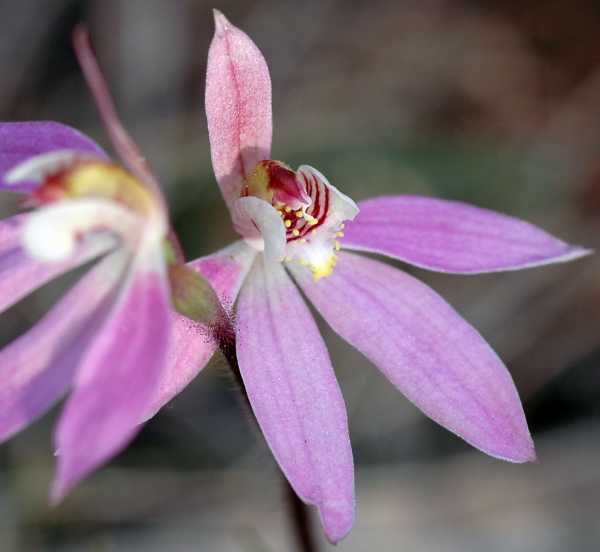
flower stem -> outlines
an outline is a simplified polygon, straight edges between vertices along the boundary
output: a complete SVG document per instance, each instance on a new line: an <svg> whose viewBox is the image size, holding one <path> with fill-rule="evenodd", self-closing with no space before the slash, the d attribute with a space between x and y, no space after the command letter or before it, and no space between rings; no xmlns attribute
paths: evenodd
<svg viewBox="0 0 600 552"><path fill-rule="evenodd" d="M306 505L301 501L283 474L282 475L283 482L285 487L287 508L289 517L294 529L295 536L298 546L299 552L317 552L316 540L313 533L309 515ZM252 418L255 424L258 425L251 408L249 399L244 386L236 354L235 334L230 324L226 330L220 329L219 346L221 351L226 360L239 387L245 403L252 414Z"/></svg>
<svg viewBox="0 0 600 552"><path fill-rule="evenodd" d="M289 515L294 525L294 530L299 547L302 552L317 552L317 546L314 534L313 534L311 522L308 510L305 504L299 498L287 480L283 477L284 484L286 488L288 508Z"/></svg>

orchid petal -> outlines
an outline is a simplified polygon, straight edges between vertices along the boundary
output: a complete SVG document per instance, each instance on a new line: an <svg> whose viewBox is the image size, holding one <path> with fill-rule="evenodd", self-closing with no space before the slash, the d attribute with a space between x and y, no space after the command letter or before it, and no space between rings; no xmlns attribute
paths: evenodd
<svg viewBox="0 0 600 552"><path fill-rule="evenodd" d="M379 262L343 252L332 276L315 283L307 270L293 267L293 273L304 292L335 331L372 361L404 395L427 415L477 448L495 457L515 462L532 461L535 457L534 448L516 389L509 373L499 358L479 334L430 288L407 274Z"/></svg>
<svg viewBox="0 0 600 552"><path fill-rule="evenodd" d="M280 215L274 207L265 201L255 197L249 196L240 198L234 202L232 211L237 222L236 229L246 238L249 243L259 250L264 250L265 255L269 261L276 262L283 260L286 249L286 230Z"/></svg>
<svg viewBox="0 0 600 552"><path fill-rule="evenodd" d="M139 424L147 410L166 362L171 317L168 286L161 248L133 261L129 280L123 287L111 314L88 351L76 376L73 391L63 410L55 435L58 459L58 468L52 491L52 501L58 501L78 482L125 447L140 429Z"/></svg>
<svg viewBox="0 0 600 552"><path fill-rule="evenodd" d="M92 156L102 159L107 159L105 152L92 140L75 129L60 123L52 122L21 122L19 123L0 123L0 190L5 189L27 193L32 192L40 182L33 181L23 181L16 185L8 184L5 180L5 174L13 168L30 158L42 154L64 150L73 150L83 155Z"/></svg>
<svg viewBox="0 0 600 552"><path fill-rule="evenodd" d="M347 224L342 244L344 248L384 254L423 268L444 272L468 274L520 269L568 261L589 254L588 250L570 245L524 221L488 210L457 202L417 196L397 196L371 199L360 203L360 213L353 222Z"/></svg>
<svg viewBox="0 0 600 552"><path fill-rule="evenodd" d="M186 387L206 365L216 350L217 344L210 329L179 314L173 313L170 346L167 355L167 365L162 375L150 407L144 419L149 419L168 402ZM192 261L188 265L208 280L225 308L230 311L237 297L239 290L255 256L256 252L240 241L212 255Z"/></svg>
<svg viewBox="0 0 600 552"><path fill-rule="evenodd" d="M352 527L354 515L354 491L352 455L349 438L345 405L324 343L314 320L296 288L279 263L269 263L260 255L241 290L238 307L237 350L240 370L251 405L268 444L287 479L301 499L318 507L326 534L332 542L337 542L345 536Z"/></svg>
<svg viewBox="0 0 600 552"><path fill-rule="evenodd" d="M122 275L127 256L120 252L115 252L88 273L31 329L0 351L0 441L6 440L48 410L68 389L81 358L95 337L96 332L104 320L114 297L113 291Z"/></svg>
<svg viewBox="0 0 600 552"><path fill-rule="evenodd" d="M34 259L22 249L22 230L28 219L29 214L22 214L0 221L0 314L31 292L54 278L103 254L110 250L116 243L114 237L107 235L95 235L80 241L77 245L73 254L67 259L61 262L47 263Z"/></svg>
<svg viewBox="0 0 600 552"><path fill-rule="evenodd" d="M267 65L260 51L248 36L229 22L222 13L215 10L215 33L210 48L208 58L205 101L213 168L226 203L231 207L232 202L241 195L243 181L259 161L269 158L272 138L271 83Z"/></svg>

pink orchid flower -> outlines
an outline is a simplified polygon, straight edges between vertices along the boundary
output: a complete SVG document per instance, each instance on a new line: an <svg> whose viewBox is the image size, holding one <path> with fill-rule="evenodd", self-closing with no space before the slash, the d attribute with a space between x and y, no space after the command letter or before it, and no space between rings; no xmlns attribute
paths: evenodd
<svg viewBox="0 0 600 552"><path fill-rule="evenodd" d="M333 186L318 170L304 164L295 171L280 162L271 160L272 115L270 75L263 56L251 39L219 13L215 12L216 31L209 51L206 88L206 110L214 171L240 240L224 250L190 264L209 279L225 304L237 303L236 345L240 371L253 411L278 464L301 500L317 506L328 539L334 543L346 536L353 524L355 506L353 464L345 405L323 340L298 287L335 331L368 358L395 387L428 416L488 455L514 462L532 461L536 455L516 388L506 367L478 332L435 292L405 272L349 251L378 253L427 269L448 273L467 274L519 269L573 260L589 252L572 246L521 220L461 203L416 196L381 197L357 204ZM198 345L189 353L188 372L180 375L181 386L195 375L215 347Z"/></svg>
<svg viewBox="0 0 600 552"><path fill-rule="evenodd" d="M35 326L0 351L0 440L4 441L42 414L70 390L54 438L59 467L51 495L56 502L76 483L123 448L137 432L166 363L170 323L169 285L163 249L167 228L165 212L146 187L121 168L109 162L95 144L71 128L55 123L0 123L0 168L2 189L31 189L28 202L35 210L0 221L0 307L2 311L53 278L87 262L102 257Z"/></svg>
<svg viewBox="0 0 600 552"><path fill-rule="evenodd" d="M70 391L54 435L58 466L51 494L53 501L58 501L79 481L123 449L139 431L142 422L152 415L170 398L169 389L176 385L177 363L185 360L184 342L175 338L194 327L193 322L172 312L171 301L179 299L169 285L179 281L172 271L181 269L171 259L175 254L168 236L167 214L158 186L131 139L121 125L82 28L75 35L77 53L115 147L131 172L112 163L96 143L72 128L55 122L0 123L0 190L24 193L31 211L0 221L0 313L55 277L95 259L96 263L36 325L0 351L0 441L6 440L37 418Z"/></svg>

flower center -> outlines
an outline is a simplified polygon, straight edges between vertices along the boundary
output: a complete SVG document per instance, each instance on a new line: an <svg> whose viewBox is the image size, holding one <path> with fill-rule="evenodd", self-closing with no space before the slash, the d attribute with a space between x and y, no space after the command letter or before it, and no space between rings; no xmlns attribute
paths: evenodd
<svg viewBox="0 0 600 552"><path fill-rule="evenodd" d="M311 270L316 280L331 274L337 261L337 252L340 248L339 238L343 237L344 221L354 218L358 211L356 204L349 198L342 194L326 180L324 176L311 167L303 166L295 172L281 162L268 160L259 163L248 177L242 195L259 197L272 205L280 214L286 233L286 251L285 262L298 262Z"/></svg>
<svg viewBox="0 0 600 552"><path fill-rule="evenodd" d="M114 242L134 250L140 247L153 247L164 239L167 231L166 220L162 206L150 189L128 172L117 165L89 157L82 157L73 152L66 150L33 157L12 169L9 177L14 183L23 180L40 183L28 200L29 206L38 208L29 215L23 230L23 246L33 257L43 261L60 261L72 254L77 243L93 234L97 238L99 234L108 234L120 239Z"/></svg>
<svg viewBox="0 0 600 552"><path fill-rule="evenodd" d="M32 195L33 201L39 205L53 203L62 199L97 198L113 200L130 209L139 215L147 216L155 213L157 208L156 203L148 188L127 171L116 165L102 161L92 160L76 160L47 174L40 185Z"/></svg>

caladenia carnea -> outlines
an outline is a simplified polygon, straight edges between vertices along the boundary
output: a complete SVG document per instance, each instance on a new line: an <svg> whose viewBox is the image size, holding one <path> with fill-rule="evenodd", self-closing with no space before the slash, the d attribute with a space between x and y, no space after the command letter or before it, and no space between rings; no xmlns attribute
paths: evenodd
<svg viewBox="0 0 600 552"><path fill-rule="evenodd" d="M486 454L515 463L534 460L535 450L516 389L507 369L479 333L431 289L407 273L356 253L362 251L380 254L431 270L461 275L520 269L572 260L587 254L587 250L572 246L523 221L466 204L425 197L399 196L375 198L358 204L338 190L317 169L304 165L295 170L271 157L271 85L267 64L255 44L220 13L215 11L216 32L209 50L205 101L214 172L240 240L213 255L190 263L211 282L224 303L233 306L236 322L236 349L239 368L252 409L278 464L300 499L317 507L328 539L337 543L353 526L355 504L353 465L345 405L325 345L298 287L335 331L370 360L393 385L428 416ZM214 344L189 354L192 366L202 367Z"/></svg>
<svg viewBox="0 0 600 552"><path fill-rule="evenodd" d="M111 161L103 150L89 138L67 126L52 122L0 123L0 190L25 194L27 211L0 222L0 313L15 304L20 299L60 274L89 262L96 261L81 278L35 326L0 350L0 440L4 441L33 421L69 392L54 435L58 468L51 492L52 501L59 501L77 482L122 450L151 416L180 389L179 362L186 362L186 335L227 326L226 315L209 285L199 274L183 265L176 238L169 231L168 215L156 180L120 123L91 50L85 30L80 28L74 35L78 57L114 145L129 171ZM171 305L188 317L175 313Z"/></svg>

